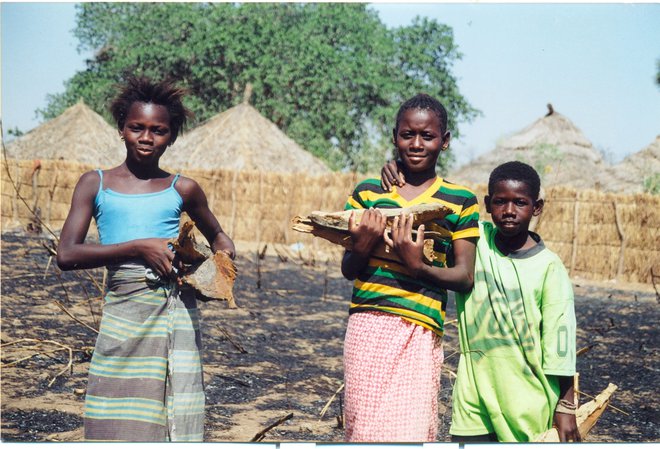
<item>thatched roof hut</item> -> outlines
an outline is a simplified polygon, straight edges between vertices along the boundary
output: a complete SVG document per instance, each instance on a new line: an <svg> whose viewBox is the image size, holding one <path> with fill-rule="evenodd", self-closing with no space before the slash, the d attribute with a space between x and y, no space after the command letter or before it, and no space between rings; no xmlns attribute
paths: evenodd
<svg viewBox="0 0 660 449"><path fill-rule="evenodd" d="M126 156L126 151L119 137L118 132L99 115L81 101L66 109L61 115L38 126L24 135L19 137L7 144L7 154L9 158L26 160L30 159L49 160L65 160L94 165L103 168L111 167L120 164Z"/></svg>
<svg viewBox="0 0 660 449"><path fill-rule="evenodd" d="M207 121L184 135L163 156L161 160L163 166L173 168L250 170L271 172L319 174L330 172L329 168L320 160L304 149L286 135L273 123L260 114L257 110L246 101L211 118Z"/></svg>
<svg viewBox="0 0 660 449"><path fill-rule="evenodd" d="M608 181L607 182L607 190L610 191L624 193L639 193L644 191L644 181L653 176L660 176L660 135L658 135L654 141L646 147L638 152L628 156L623 161L607 170Z"/></svg>
<svg viewBox="0 0 660 449"><path fill-rule="evenodd" d="M600 188L606 166L601 155L579 129L566 117L556 112L548 104L549 112L544 116L522 130L498 143L495 149L460 167L448 177L453 181L474 184L486 184L490 173L497 165L512 160L518 160L532 165L539 173L545 186L556 185L568 185L578 188Z"/></svg>

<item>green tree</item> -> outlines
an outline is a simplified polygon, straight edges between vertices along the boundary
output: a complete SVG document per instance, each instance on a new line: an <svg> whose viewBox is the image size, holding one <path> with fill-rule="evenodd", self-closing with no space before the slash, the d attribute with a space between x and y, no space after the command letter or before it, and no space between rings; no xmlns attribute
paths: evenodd
<svg viewBox="0 0 660 449"><path fill-rule="evenodd" d="M76 35L81 50L95 50L95 56L86 62L86 68L67 81L65 93L49 96L47 107L39 112L46 118L52 118L82 98L89 106L109 119L107 107L119 83L130 75L144 75L155 79L172 78L190 90L186 103L195 113L193 126L242 101L245 87L249 82L253 86L252 105L305 148L328 162L332 168L365 171L378 168L391 154L391 130L398 104L421 90L437 97L447 106L453 136L460 136L459 124L473 119L478 112L461 95L451 71L453 63L461 57L455 46L451 29L432 20L418 19L409 26L389 30L365 4L345 3L92 3L78 3ZM445 170L452 157L444 155L438 165Z"/></svg>

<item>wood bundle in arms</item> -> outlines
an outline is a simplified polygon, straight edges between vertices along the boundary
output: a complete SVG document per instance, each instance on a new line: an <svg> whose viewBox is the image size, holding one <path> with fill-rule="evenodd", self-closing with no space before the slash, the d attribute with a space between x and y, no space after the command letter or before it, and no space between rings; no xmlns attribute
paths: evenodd
<svg viewBox="0 0 660 449"><path fill-rule="evenodd" d="M416 239L418 225L425 224L424 239L424 263L431 264L441 256L434 251L434 241L451 240L451 232L437 225L433 220L441 220L447 215L451 213L450 209L440 204L424 204L403 208L379 209L381 213L387 217L387 228L386 232L390 232L391 227L394 217L399 216L402 212L407 215L413 213L413 233ZM353 246L348 228L348 221L351 213L355 213L355 220L358 224L365 209L330 212L316 211L305 217L297 216L292 219L292 229L299 232L308 233L339 245L350 251ZM399 261L398 257L382 242L373 250L373 256L389 260Z"/></svg>
<svg viewBox="0 0 660 449"><path fill-rule="evenodd" d="M233 287L236 277L236 268L230 257L221 250L213 254L209 247L197 242L193 232L195 222L189 221L182 225L179 236L169 241L176 256L184 265L183 272L179 274L183 283L192 287L197 292L197 298L204 301L209 300L227 300L229 308L235 308L236 304L233 294Z"/></svg>

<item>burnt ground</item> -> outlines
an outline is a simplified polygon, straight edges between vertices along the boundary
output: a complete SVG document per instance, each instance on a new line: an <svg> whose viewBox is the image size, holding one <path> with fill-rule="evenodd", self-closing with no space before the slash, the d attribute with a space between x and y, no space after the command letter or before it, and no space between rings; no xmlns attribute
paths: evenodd
<svg viewBox="0 0 660 449"><path fill-rule="evenodd" d="M333 396L342 384L342 343L351 285L340 276L337 262L308 264L292 257L284 261L268 252L257 268L255 250L243 249L239 243L237 262L239 276L234 291L240 309L229 309L219 302L202 303L207 403L206 441L248 441L277 421L293 415L264 434L264 441L343 442L343 431L340 425L341 395ZM2 340L1 426L3 441L81 441L84 387L96 333L79 322L94 327L100 316L100 292L91 279L101 282L102 270L91 270L89 278L82 272L61 272L48 262L48 254L42 245L48 238L2 234ZM647 442L660 440L660 421L657 390L660 355L658 340L659 305L653 289L632 289L628 285L575 285L578 328L578 348L592 347L577 359L581 392L594 396L612 382L619 386L608 409L585 440L593 442ZM457 329L448 324L445 339L446 362L442 380L440 441L446 441L451 412L452 373L457 363ZM455 318L453 303L449 306L447 321ZM56 301L78 321L67 315Z"/></svg>

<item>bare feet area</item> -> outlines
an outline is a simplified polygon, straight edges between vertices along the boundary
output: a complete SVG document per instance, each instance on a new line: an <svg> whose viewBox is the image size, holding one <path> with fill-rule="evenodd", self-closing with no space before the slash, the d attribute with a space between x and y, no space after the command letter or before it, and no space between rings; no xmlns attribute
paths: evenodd
<svg viewBox="0 0 660 449"><path fill-rule="evenodd" d="M352 285L340 275L339 262L309 262L295 257L279 257L269 252L257 263L256 251L238 246L238 277L234 291L239 309L227 309L223 302L201 302L206 386L206 442L342 442L344 437L341 415L342 345ZM47 441L81 441L84 391L102 303L98 286L102 282L103 270L61 273L49 259L47 238L2 234L2 384L2 440L30 442ZM618 386L610 405L585 440L591 442L648 442L660 440L657 386L659 382L659 302L652 287L575 282L578 348L590 348L578 358L580 402L586 402L613 382ZM438 441L447 441L451 412L451 391L456 367L458 342L453 301L448 307L445 343L446 362L443 371Z"/></svg>

